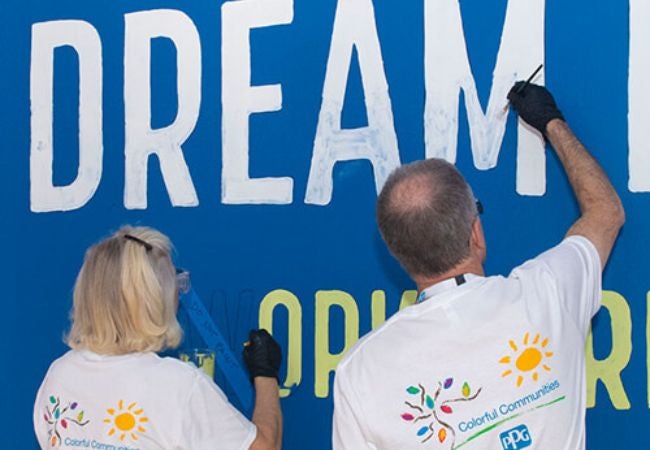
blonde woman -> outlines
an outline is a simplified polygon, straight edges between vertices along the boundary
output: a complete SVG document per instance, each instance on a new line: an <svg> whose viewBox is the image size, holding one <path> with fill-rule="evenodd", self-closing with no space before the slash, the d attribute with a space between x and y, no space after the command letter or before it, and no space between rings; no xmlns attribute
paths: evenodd
<svg viewBox="0 0 650 450"><path fill-rule="evenodd" d="M182 332L176 318L178 299L176 272L170 256L171 244L168 238L154 229L142 227L124 227L112 236L91 247L87 252L75 285L73 297L72 327L66 339L71 350L52 364L38 392L34 408L34 427L42 449L98 448L107 450L184 449L192 450L213 449L280 449L282 420L278 397L277 375L281 357L280 347L265 330L251 331L251 344L245 350L245 360L256 388L256 400L252 424L231 405L217 385L199 369L172 358L160 358L155 352L179 346Z"/></svg>

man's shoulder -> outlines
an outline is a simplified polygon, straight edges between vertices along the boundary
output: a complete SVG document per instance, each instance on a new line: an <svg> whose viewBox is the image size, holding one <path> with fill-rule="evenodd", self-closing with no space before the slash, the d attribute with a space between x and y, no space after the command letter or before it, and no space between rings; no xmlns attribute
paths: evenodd
<svg viewBox="0 0 650 450"><path fill-rule="evenodd" d="M363 354L374 353L381 350L384 346L385 342L391 341L391 333L396 323L410 316L411 311L408 310L414 306L411 306L396 313L380 326L369 332L360 338L346 353L337 366L337 373L345 371L348 367L356 364L360 359Z"/></svg>
<svg viewBox="0 0 650 450"><path fill-rule="evenodd" d="M359 368L365 365L377 363L388 360L405 345L408 345L408 339L404 332L405 329L410 329L413 321L421 322L424 317L437 307L433 302L429 303L426 302L409 306L397 312L387 319L383 324L361 337L346 353L337 366L337 372L352 372L351 367Z"/></svg>
<svg viewBox="0 0 650 450"><path fill-rule="evenodd" d="M579 269L593 268L597 273L600 268L600 259L597 251L593 243L585 237L578 235L573 235L565 238L559 243L536 256L515 267L510 273L509 278L517 278L522 272L536 268L549 269L555 266L562 266L565 270L570 268Z"/></svg>
<svg viewBox="0 0 650 450"><path fill-rule="evenodd" d="M459 300L458 296L464 297L468 295L486 300L481 293L486 291L506 289L507 279L499 275L485 277L479 277L466 285L461 292L445 292L441 298L436 297L407 307L394 314L382 325L363 336L346 354L337 367L337 371L358 364L364 364L364 356L385 360L391 352L399 352L403 349L402 345L409 345L409 338L404 334L421 326L424 321L440 320L440 308L448 310L450 305L454 304ZM432 336L438 331L442 333L443 328L433 327L427 330L428 336Z"/></svg>

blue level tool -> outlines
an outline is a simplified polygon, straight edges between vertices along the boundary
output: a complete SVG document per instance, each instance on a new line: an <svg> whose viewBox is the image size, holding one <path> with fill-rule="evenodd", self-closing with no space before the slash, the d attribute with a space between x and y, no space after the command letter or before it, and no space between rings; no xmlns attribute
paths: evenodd
<svg viewBox="0 0 650 450"><path fill-rule="evenodd" d="M223 373L227 381L232 388L240 403L245 411L252 411L253 395L252 387L247 374L241 366L203 303L194 290L190 288L189 292L179 295L179 303L185 310L194 325L203 339L207 347L215 351L217 359L217 366Z"/></svg>

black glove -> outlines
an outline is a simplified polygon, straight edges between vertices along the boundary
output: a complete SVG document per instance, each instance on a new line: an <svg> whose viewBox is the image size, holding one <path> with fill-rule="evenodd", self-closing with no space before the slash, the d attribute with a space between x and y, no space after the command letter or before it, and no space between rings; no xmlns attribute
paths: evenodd
<svg viewBox="0 0 650 450"><path fill-rule="evenodd" d="M558 119L565 120L562 114L559 110L550 92L544 87L534 84L530 84L524 88L526 82L520 81L513 86L508 95L508 100L523 120L539 131L544 135L546 134L546 127L549 122L554 119ZM521 92L518 91L523 88Z"/></svg>
<svg viewBox="0 0 650 450"><path fill-rule="evenodd" d="M282 359L282 352L280 346L266 330L261 329L259 330L251 330L249 336L249 342L243 352L243 356L252 380L256 377L267 377L279 379L278 375Z"/></svg>

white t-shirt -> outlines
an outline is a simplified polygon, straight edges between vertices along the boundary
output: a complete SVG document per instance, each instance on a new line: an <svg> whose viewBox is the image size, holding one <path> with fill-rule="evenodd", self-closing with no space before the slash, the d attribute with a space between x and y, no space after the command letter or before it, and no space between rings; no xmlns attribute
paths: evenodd
<svg viewBox="0 0 650 450"><path fill-rule="evenodd" d="M219 387L202 371L191 365L172 358L161 358L153 353L137 353L120 356L102 356L89 351L72 351L67 353L52 364L38 392L34 408L34 427L42 449L59 449L144 450L152 449L195 450L220 449L239 450L248 449L256 435L256 427L230 405Z"/></svg>
<svg viewBox="0 0 650 450"><path fill-rule="evenodd" d="M334 392L333 450L396 449L491 449L517 450L527 448L576 450L585 448L585 412L586 400L584 346L591 319L601 304L601 270L599 256L594 246L586 238L574 236L564 240L561 244L513 270L508 278L467 276L467 282L459 285L453 278L425 289L426 300L399 312L381 327L363 338L346 356L337 368Z"/></svg>

